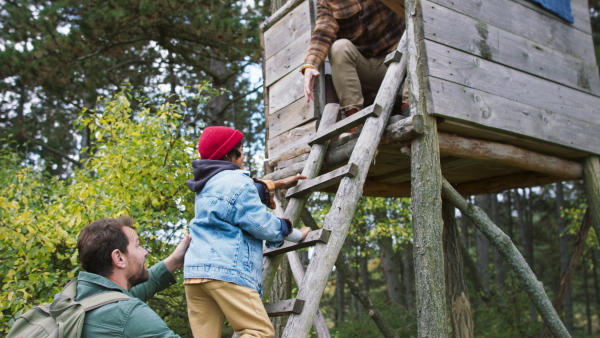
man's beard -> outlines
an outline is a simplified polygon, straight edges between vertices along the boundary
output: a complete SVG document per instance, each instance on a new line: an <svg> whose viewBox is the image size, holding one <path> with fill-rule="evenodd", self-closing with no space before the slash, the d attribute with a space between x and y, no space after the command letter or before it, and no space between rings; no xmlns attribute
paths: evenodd
<svg viewBox="0 0 600 338"><path fill-rule="evenodd" d="M130 287L132 287L147 281L149 280L149 272L147 268L143 267L142 267L141 271L138 273L129 277L128 280Z"/></svg>

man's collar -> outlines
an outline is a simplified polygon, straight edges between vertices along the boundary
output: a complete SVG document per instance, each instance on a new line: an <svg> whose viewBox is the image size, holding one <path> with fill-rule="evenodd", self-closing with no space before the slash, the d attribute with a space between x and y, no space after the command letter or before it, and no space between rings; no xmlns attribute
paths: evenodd
<svg viewBox="0 0 600 338"><path fill-rule="evenodd" d="M97 274L81 271L78 276L78 281L83 281L91 283L102 287L111 290L120 291L131 297L133 297L127 290L105 277L101 276Z"/></svg>

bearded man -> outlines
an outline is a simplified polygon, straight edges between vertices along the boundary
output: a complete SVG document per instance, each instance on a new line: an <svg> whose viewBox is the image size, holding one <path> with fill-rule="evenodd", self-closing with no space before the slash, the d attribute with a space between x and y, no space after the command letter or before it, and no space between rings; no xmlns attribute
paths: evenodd
<svg viewBox="0 0 600 338"><path fill-rule="evenodd" d="M79 259L84 270L78 276L76 301L107 291L119 291L133 298L111 303L90 311L86 313L82 334L82 338L103 337L178 337L166 324L146 303L154 294L177 282L171 273L183 267L184 255L192 239L189 235L184 238L170 256L147 270L145 264L148 251L141 246L139 237L132 226L135 221L128 217L101 219L83 227L78 238Z"/></svg>

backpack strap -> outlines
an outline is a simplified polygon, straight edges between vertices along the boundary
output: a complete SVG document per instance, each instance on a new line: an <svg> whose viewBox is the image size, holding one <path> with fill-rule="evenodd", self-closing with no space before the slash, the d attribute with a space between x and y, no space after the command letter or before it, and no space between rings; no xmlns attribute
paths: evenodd
<svg viewBox="0 0 600 338"><path fill-rule="evenodd" d="M105 305L111 303L123 300L129 300L133 298L121 292L115 291L108 291L82 299L79 302L83 307L86 312L100 307Z"/></svg>
<svg viewBox="0 0 600 338"><path fill-rule="evenodd" d="M59 295L48 307L48 311L51 316L55 318L59 316L72 305L77 304L81 305L86 312L100 307L107 304L118 301L131 299L131 297L121 292L113 291L108 291L85 298L75 302L75 298L77 286L77 278L67 283ZM66 301L72 301L72 303L63 303Z"/></svg>

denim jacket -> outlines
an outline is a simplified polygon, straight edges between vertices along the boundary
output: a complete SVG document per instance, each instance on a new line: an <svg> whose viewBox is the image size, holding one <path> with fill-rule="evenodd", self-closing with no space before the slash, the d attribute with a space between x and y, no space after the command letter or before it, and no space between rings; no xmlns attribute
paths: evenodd
<svg viewBox="0 0 600 338"><path fill-rule="evenodd" d="M262 293L263 239L269 249L283 244L282 221L267 210L261 199L252 179L243 170L224 170L212 175L196 194L195 205L195 216L190 222L191 243L185 255L184 268L184 278L207 278L229 282L248 287ZM209 165L219 161L201 160L194 163L196 179L200 179L196 169L203 162ZM189 180L188 186L192 187Z"/></svg>
<svg viewBox="0 0 600 338"><path fill-rule="evenodd" d="M149 280L132 288L129 292L101 275L81 271L78 280L76 300L80 300L106 291L119 291L133 298L131 299L111 303L90 311L86 313L81 338L104 337L125 337L148 338L152 337L169 338L179 337L166 324L145 302L151 298L156 293L177 282L161 261L149 269L150 276Z"/></svg>

